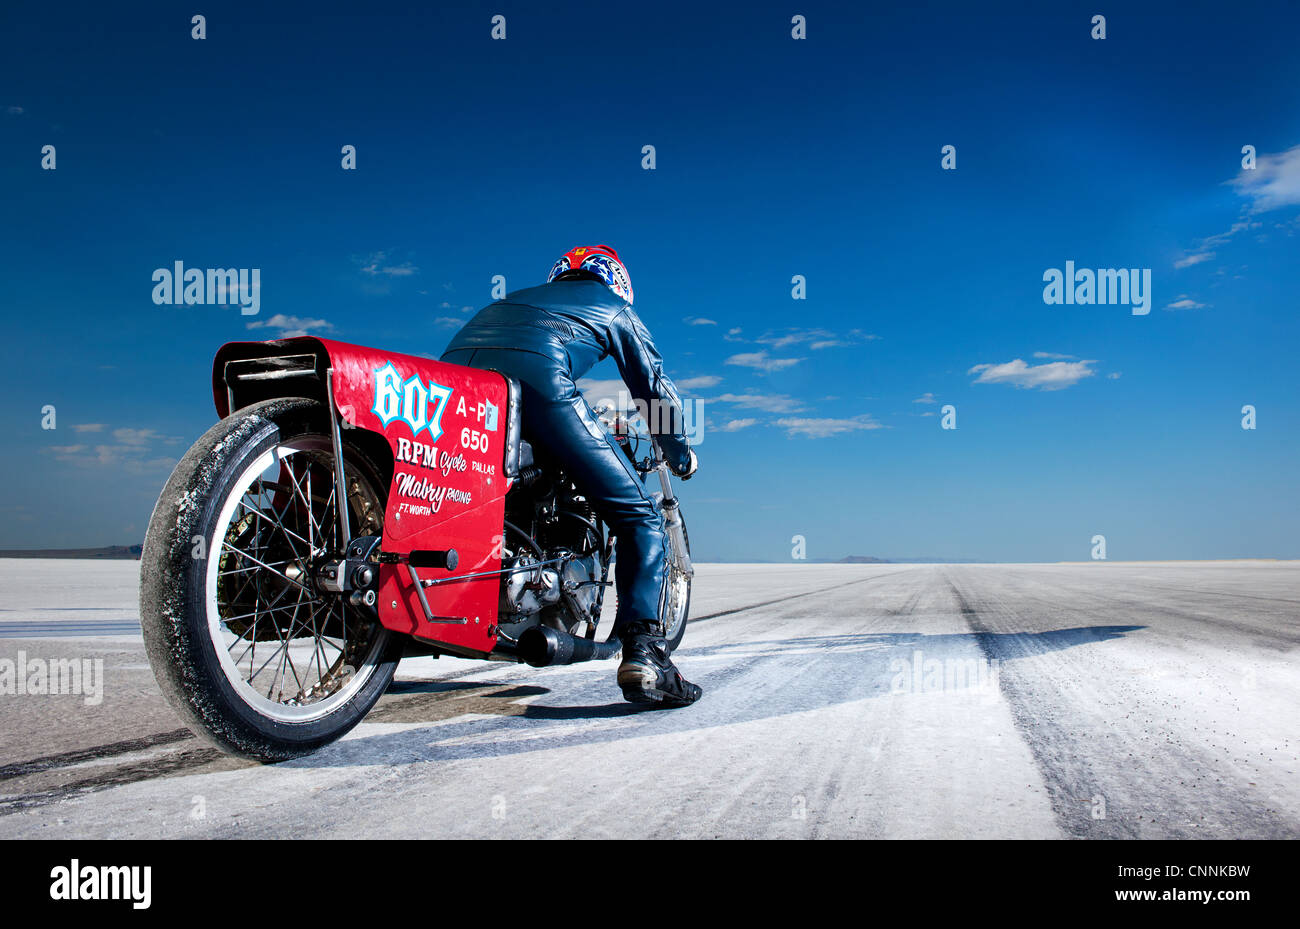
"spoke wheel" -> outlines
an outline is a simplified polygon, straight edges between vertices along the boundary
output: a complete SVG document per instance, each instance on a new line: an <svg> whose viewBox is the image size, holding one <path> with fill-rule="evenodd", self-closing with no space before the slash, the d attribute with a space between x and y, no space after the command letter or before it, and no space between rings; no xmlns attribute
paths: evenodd
<svg viewBox="0 0 1300 929"><path fill-rule="evenodd" d="M339 551L338 489L333 474L331 445L326 435L298 437L268 449L236 479L214 528L221 547L208 562L207 616L224 674L244 700L270 717L288 722L319 718L346 701L362 688L376 665L388 632L363 616L340 597L315 591L310 580L314 565ZM373 518L379 512L378 495L361 474L346 474L351 524L357 526L359 511ZM378 534L382 526L369 525L363 534Z"/></svg>
<svg viewBox="0 0 1300 929"><path fill-rule="evenodd" d="M281 398L246 407L211 428L182 459L164 489L151 519L141 559L141 623L150 662L165 698L197 734L227 752L263 761L278 761L309 753L346 733L361 720L388 687L400 657L403 640L368 614L313 582L322 562L340 557L339 505L345 506L352 536L381 535L388 475L368 454L365 434L349 438L344 450L345 491L336 488L329 415L321 403L301 398Z"/></svg>
<svg viewBox="0 0 1300 929"><path fill-rule="evenodd" d="M665 637L670 649L676 649L683 639L688 619L692 579L689 575L675 567L671 552L672 540L668 534L669 562L665 577L664 609L661 620L665 629ZM689 554L689 537L683 520L683 537L686 543L687 554Z"/></svg>

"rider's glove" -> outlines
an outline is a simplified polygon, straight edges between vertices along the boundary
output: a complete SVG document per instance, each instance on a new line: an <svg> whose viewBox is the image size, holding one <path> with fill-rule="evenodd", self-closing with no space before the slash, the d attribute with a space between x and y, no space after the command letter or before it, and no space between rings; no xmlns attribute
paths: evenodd
<svg viewBox="0 0 1300 929"><path fill-rule="evenodd" d="M683 480L688 480L694 475L698 468L698 459L693 449L688 449L689 458L685 467L680 469L674 469L678 477Z"/></svg>

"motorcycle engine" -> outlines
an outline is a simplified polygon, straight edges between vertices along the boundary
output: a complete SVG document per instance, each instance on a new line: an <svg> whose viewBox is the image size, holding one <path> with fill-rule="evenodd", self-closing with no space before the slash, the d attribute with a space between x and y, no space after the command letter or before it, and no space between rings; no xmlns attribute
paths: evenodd
<svg viewBox="0 0 1300 929"><path fill-rule="evenodd" d="M513 570L502 581L500 611L502 615L529 616L559 601L562 591L559 574L555 565L537 567L541 562L533 554L525 552L518 555L502 566Z"/></svg>
<svg viewBox="0 0 1300 929"><path fill-rule="evenodd" d="M600 573L601 569L599 558L595 552L582 557L574 555L561 564L565 587L571 591L583 616L590 616L598 604L602 590Z"/></svg>
<svg viewBox="0 0 1300 929"><path fill-rule="evenodd" d="M557 564L545 565L533 553L522 552L502 566L515 569L503 579L501 591L501 613L503 617L510 616L516 621L554 607L557 615L551 622L567 629L573 624L573 616L561 601L566 588L571 595L579 615L585 619L594 612L602 592L599 556L594 553L582 556L563 550L554 550L547 553L546 561L561 559Z"/></svg>

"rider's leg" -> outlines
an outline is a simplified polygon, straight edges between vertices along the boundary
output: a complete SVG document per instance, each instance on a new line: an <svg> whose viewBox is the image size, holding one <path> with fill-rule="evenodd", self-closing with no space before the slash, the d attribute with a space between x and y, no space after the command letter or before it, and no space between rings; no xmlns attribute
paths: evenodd
<svg viewBox="0 0 1300 929"><path fill-rule="evenodd" d="M497 370L519 379L522 391L523 434L541 454L559 464L597 510L618 541L615 574L618 597L615 631L635 620L658 620L666 575L666 541L662 515L627 458L600 423L567 372L557 367L556 361L534 352L493 348L484 349L460 349L444 354L443 361Z"/></svg>
<svg viewBox="0 0 1300 929"><path fill-rule="evenodd" d="M624 453L598 423L595 416L581 396L567 402L545 403L533 398L531 410L527 398L524 403L524 432L534 443L542 446L545 456L561 466L609 526L617 541L615 576L618 598L614 629L617 634L631 621L659 619L666 575L666 542L663 516Z"/></svg>
<svg viewBox="0 0 1300 929"><path fill-rule="evenodd" d="M614 631L625 642L618 680L627 700L679 707L696 701L702 689L684 680L670 660L661 622L667 563L665 530L662 515L627 457L600 423L567 374L550 368L548 360L528 351L482 350L450 352L443 360L503 371L521 380L524 436L546 457L561 466L611 529L618 542L615 575L618 599Z"/></svg>
<svg viewBox="0 0 1300 929"><path fill-rule="evenodd" d="M547 455L558 462L610 526L618 541L615 573L618 596L614 633L623 641L623 653L617 679L626 700L663 706L685 706L697 701L703 692L700 687L685 680L671 660L661 619L667 563L665 529L661 511L645 491L644 484L621 449L601 427L582 397L566 403L544 405L535 401L531 418L525 398L525 432L546 443Z"/></svg>

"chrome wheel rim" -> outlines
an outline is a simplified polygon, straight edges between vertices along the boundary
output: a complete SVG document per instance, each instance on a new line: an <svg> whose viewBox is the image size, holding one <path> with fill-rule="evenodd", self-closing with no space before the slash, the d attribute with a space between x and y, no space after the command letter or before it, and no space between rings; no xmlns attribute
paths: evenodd
<svg viewBox="0 0 1300 929"><path fill-rule="evenodd" d="M206 597L209 634L225 676L242 701L262 715L285 723L302 723L323 718L349 702L374 674L388 638L388 631L337 597L321 595L310 582L311 566L326 555L339 553L337 502L331 444L326 436L305 436L268 448L239 475L224 501L208 545ZM383 508L373 485L359 473L349 469L347 499L354 526L363 521L359 534L380 534Z"/></svg>
<svg viewBox="0 0 1300 929"><path fill-rule="evenodd" d="M665 637L670 641L675 637L682 624L686 621L691 581L690 577L670 563L668 570L666 602Z"/></svg>

